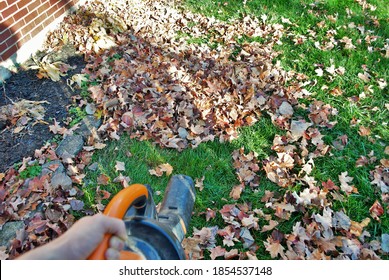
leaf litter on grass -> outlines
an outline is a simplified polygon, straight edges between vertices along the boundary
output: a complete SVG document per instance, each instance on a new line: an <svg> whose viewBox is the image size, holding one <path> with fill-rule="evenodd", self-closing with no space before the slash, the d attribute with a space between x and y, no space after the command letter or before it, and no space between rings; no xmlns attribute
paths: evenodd
<svg viewBox="0 0 389 280"><path fill-rule="evenodd" d="M78 167L72 176L73 182L80 184L93 151L109 140L119 140L123 132L128 132L131 137L143 140L150 139L162 147L175 149L196 148L200 143L217 139L221 142L237 139L240 127L253 124L266 113L276 126L285 130L285 136L275 135L272 148L274 154L260 161L253 151L236 150L231 155L240 185L231 186L230 198L238 201L247 186L254 190L260 188L260 174L262 170L267 178L280 187L280 195L267 191L263 199L267 213L246 203L227 204L217 212L223 220L226 228L216 226L197 229L182 243L189 259L202 259L207 250L211 259L223 258L255 259L259 247L264 247L272 258L295 259L377 259L382 252L380 240L369 240L370 233L365 230L371 220L367 217L362 222L353 221L342 211L332 211L333 202L346 199L350 194L358 191L351 183L353 178L345 172L339 174L340 187L335 186L329 177L327 182L318 182L312 174L317 158L331 156L331 147L323 141L322 128L331 129L337 124L333 119L338 113L335 107L314 99L306 88L311 82L306 75L283 69L277 59L279 53L273 49L288 32L288 20L284 19L281 24L268 22L265 16L260 19L250 16L232 20L228 23L172 7L165 1L96 1L90 2L65 19L58 29L49 34L46 47L56 50L66 41L72 42L85 56L87 64L83 72L95 83L88 88L95 107L103 116L103 124L88 140L86 149L73 159L61 159L66 166ZM30 224L23 240L17 236L10 250L2 252L13 257L62 233L74 220L68 209L81 210L83 206L75 197L79 190L76 186L72 193L49 189L50 174L25 189L20 187L26 183L17 177L18 171L11 169L1 178L2 200L2 222L21 219L41 202L58 212L54 220L35 214L27 219ZM385 162L372 171L373 184L382 192L382 203L388 204L388 170ZM40 164L56 159L53 148L49 146L37 153ZM293 223L292 232L280 232L279 225L298 213L303 219ZM148 171L156 176L169 175L175 167L166 163ZM319 75L344 75L344 69L332 65L315 72ZM344 49L353 50L352 43L346 36L337 41L331 36L328 44L343 44ZM382 206L377 202L369 208L373 219L380 219ZM207 35L208 44L189 44L184 36L200 39ZM238 41L243 36L268 39L263 43ZM254 236L260 233L270 233L262 244L256 244ZM103 186L110 183L110 178L102 174L97 181ZM303 98L310 98L312 104L306 109L299 101ZM297 115L296 110L307 109L308 120ZM100 195L96 200L96 209L101 211L103 207ZM209 208L206 220L211 220L217 214ZM113 181L123 182L123 187L128 186L129 178L119 180L121 175ZM117 160L115 169L124 172L124 165ZM357 75L368 84L367 78L369 73ZM200 191L204 178L196 182ZM222 244L217 244L217 235L223 239ZM242 249L229 248L241 243ZM101 195L106 198L111 194L107 192ZM326 51L329 45L320 48Z"/></svg>

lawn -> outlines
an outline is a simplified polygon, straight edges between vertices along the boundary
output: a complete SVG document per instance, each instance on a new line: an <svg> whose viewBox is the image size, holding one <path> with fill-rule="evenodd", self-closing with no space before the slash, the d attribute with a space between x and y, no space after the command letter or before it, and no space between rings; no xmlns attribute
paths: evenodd
<svg viewBox="0 0 389 280"><path fill-rule="evenodd" d="M202 45L218 51L229 43L233 45L230 58L231 64L243 59L240 52L250 44L257 43L278 53L271 61L289 73L294 71L289 80L277 82L282 88L293 89L298 84L303 86L305 95L289 101L293 106L291 115L269 108L263 109L258 122L253 125L237 129L239 136L227 143L206 142L193 149L187 148L180 152L161 148L149 141L141 142L123 136L120 141L111 143L108 148L93 155L100 167L98 171L87 176L91 181L84 190L92 206L97 175L105 174L112 178L117 177L114 159L125 163L126 170L137 170L127 174L133 182L150 183L158 193L155 200L160 201L169 176L156 177L149 174L149 170L168 162L173 168L173 173L187 174L200 182L192 221L189 240L198 240L196 247L186 247L192 258L255 257L262 259L277 258L362 258L388 257L381 249L373 253L373 243L389 230L387 195L378 182L373 183L376 174L388 167L388 113L387 88L388 42L387 8L382 1L342 1L319 1L183 1L178 8L205 15L232 26L239 25L243 18L257 19L263 32L235 34L236 38L227 43L218 26L206 30L202 22L190 21L175 35L193 45ZM240 158L242 164L257 164L258 170L254 169L257 183L250 178L244 178L232 154L244 146L244 154L255 152L255 160L246 162ZM232 210L226 213L223 207L237 207L245 217L231 216ZM231 190L240 184L246 185L243 192L233 195ZM289 162L283 165L285 159L276 157L290 154ZM296 131L301 124L306 131L304 135ZM297 244L307 249L306 253L300 252ZM124 154L128 151L132 152L130 158ZM294 120L297 128L289 126ZM312 124L308 130L305 123ZM284 99L275 105L280 106Z"/></svg>
<svg viewBox="0 0 389 280"><path fill-rule="evenodd" d="M90 103L96 107L94 114L103 118L103 124L87 145L94 155L83 164L85 153L66 165L78 167L74 181L82 194L79 198L84 204L83 209L69 210L72 216L79 217L102 210L112 196L130 183L150 184L153 188L155 202L160 202L171 174L187 174L196 181L196 199L190 226L183 246L189 259L387 259L389 250L389 113L388 88L389 42L388 7L383 0L311 1L213 1L209 0L157 1L137 1L125 5L121 2L109 1L93 4L69 17L49 36L48 43L52 49L70 41L86 54L87 65L84 74L72 79L81 85L83 103L72 111L90 111ZM156 176L157 171L167 166L171 169Z"/></svg>

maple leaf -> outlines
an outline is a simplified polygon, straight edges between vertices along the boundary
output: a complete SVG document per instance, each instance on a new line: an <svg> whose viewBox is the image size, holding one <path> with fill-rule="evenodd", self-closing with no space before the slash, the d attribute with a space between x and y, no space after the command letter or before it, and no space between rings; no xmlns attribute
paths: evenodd
<svg viewBox="0 0 389 280"><path fill-rule="evenodd" d="M255 242L253 237L252 236L248 228L243 227L240 233L240 237L243 241L243 247L246 248L250 248L254 243Z"/></svg>
<svg viewBox="0 0 389 280"><path fill-rule="evenodd" d="M351 221L349 217L342 211L338 211L337 213L336 211L333 217L332 223L336 228L340 228L339 227L348 231L351 225Z"/></svg>
<svg viewBox="0 0 389 280"><path fill-rule="evenodd" d="M225 252L224 257L227 260L233 259L234 258L238 256L239 256L239 252L238 249L233 249L229 251L227 251Z"/></svg>
<svg viewBox="0 0 389 280"><path fill-rule="evenodd" d="M108 185L110 180L110 179L107 175L103 174L102 174L98 177L97 178L97 183L101 185Z"/></svg>
<svg viewBox="0 0 389 280"><path fill-rule="evenodd" d="M366 166L369 162L368 158L364 156L362 156L356 160L355 166L357 167Z"/></svg>
<svg viewBox="0 0 389 280"><path fill-rule="evenodd" d="M125 164L124 162L116 161L116 163L115 167L116 171L125 171Z"/></svg>
<svg viewBox="0 0 389 280"><path fill-rule="evenodd" d="M120 183L122 184L123 188L127 188L129 186L129 182L131 181L130 177L126 176L123 176L122 173L119 173L119 176L114 179L113 182Z"/></svg>
<svg viewBox="0 0 389 280"><path fill-rule="evenodd" d="M195 187L199 189L199 191L202 191L204 188L204 182L205 176L202 176L202 178L198 179L199 178L195 179Z"/></svg>
<svg viewBox="0 0 389 280"><path fill-rule="evenodd" d="M323 215L317 214L314 215L314 217L315 221L319 223L323 226L324 230L327 230L332 227L332 212L331 208L327 207L323 210Z"/></svg>
<svg viewBox="0 0 389 280"><path fill-rule="evenodd" d="M60 123L55 120L57 119L54 119L54 124L49 126L49 130L55 134L56 134L63 128L58 124Z"/></svg>
<svg viewBox="0 0 389 280"><path fill-rule="evenodd" d="M384 214L384 210L382 206L379 202L377 199L371 207L370 206L370 210L369 208L370 214L375 220L380 221L380 218L378 218Z"/></svg>
<svg viewBox="0 0 389 280"><path fill-rule="evenodd" d="M367 136L371 134L371 130L369 128L362 126L360 126L359 129L358 134L359 132L359 135L363 136Z"/></svg>
<svg viewBox="0 0 389 280"><path fill-rule="evenodd" d="M288 116L292 116L294 113L293 107L288 103L289 102L284 101L279 108L279 113L282 115Z"/></svg>
<svg viewBox="0 0 389 280"><path fill-rule="evenodd" d="M216 216L216 212L213 210L209 208L207 208L206 215L206 221L210 221L208 220L215 218Z"/></svg>
<svg viewBox="0 0 389 280"><path fill-rule="evenodd" d="M187 259L192 260L202 259L203 257L202 249L200 247L200 239L194 238L184 238L184 240L182 242L182 246L185 252Z"/></svg>
<svg viewBox="0 0 389 280"><path fill-rule="evenodd" d="M210 249L211 254L210 255L211 259L214 260L218 257L223 257L226 253L226 249L221 247L222 246L217 246L217 247Z"/></svg>
<svg viewBox="0 0 389 280"><path fill-rule="evenodd" d="M229 194L232 199L237 200L240 198L241 194L244 189L244 185L243 184L239 184L239 185L234 186L230 193L231 194Z"/></svg>
<svg viewBox="0 0 389 280"><path fill-rule="evenodd" d="M76 199L72 199L71 201L70 199L70 204L72 209L75 211L79 211L83 209L84 207L84 202Z"/></svg>
<svg viewBox="0 0 389 280"><path fill-rule="evenodd" d="M363 228L367 226L370 222L371 221L370 218L365 218L365 219L361 221L361 223L355 221L351 221L350 232L351 233L358 237L362 234Z"/></svg>
<svg viewBox="0 0 389 280"><path fill-rule="evenodd" d="M320 68L316 69L315 68L316 75L320 77L323 76L323 70Z"/></svg>
<svg viewBox="0 0 389 280"><path fill-rule="evenodd" d="M356 192L356 188L353 186L348 184L353 180L353 177L349 177L348 174L347 170L346 172L342 172L340 176L339 174L339 180L341 184L340 186L341 190L342 190L348 194L353 193L351 192Z"/></svg>
<svg viewBox="0 0 389 280"><path fill-rule="evenodd" d="M242 224L242 226L247 227L248 229L255 228L253 229L258 229L258 220L260 219L253 216L255 215L251 214L250 213L249 217L246 217L241 220Z"/></svg>
<svg viewBox="0 0 389 280"><path fill-rule="evenodd" d="M86 74L76 74L72 76L71 81L70 83L74 83L75 82L78 86L80 89L82 85L89 80Z"/></svg>
<svg viewBox="0 0 389 280"><path fill-rule="evenodd" d="M327 189L330 190L339 190L339 187L335 185L333 181L329 179L328 178L327 182L322 182L322 186Z"/></svg>
<svg viewBox="0 0 389 280"><path fill-rule="evenodd" d="M368 83L370 82L370 75L366 72L365 71L362 75L362 73L358 73L358 78L359 78L365 82Z"/></svg>
<svg viewBox="0 0 389 280"><path fill-rule="evenodd" d="M194 228L193 235L194 237L199 239L200 240L199 244L200 244L205 248L210 249L214 247L215 247L216 239L215 235L217 234L218 228L219 227L215 226L213 227L204 227L200 230Z"/></svg>
<svg viewBox="0 0 389 280"><path fill-rule="evenodd" d="M285 256L284 252L285 248L278 242L274 241L271 237L268 237L266 242L265 240L264 243L266 250L267 251L269 252L272 258L276 258L279 254L281 256L279 257L285 258Z"/></svg>
<svg viewBox="0 0 389 280"><path fill-rule="evenodd" d="M279 223L277 221L271 220L269 221L269 225L263 226L261 232L264 232L269 231L275 228Z"/></svg>
<svg viewBox="0 0 389 280"><path fill-rule="evenodd" d="M304 121L298 121L292 120L290 129L291 135L293 141L296 141L301 138L304 134L307 128L308 128L313 124L311 123L307 123Z"/></svg>
<svg viewBox="0 0 389 280"><path fill-rule="evenodd" d="M152 175L156 175L154 176L161 177L165 171L166 175L166 176L170 176L173 170L173 167L168 163L164 163L166 164L162 164L158 165L155 169L150 169L149 172Z"/></svg>

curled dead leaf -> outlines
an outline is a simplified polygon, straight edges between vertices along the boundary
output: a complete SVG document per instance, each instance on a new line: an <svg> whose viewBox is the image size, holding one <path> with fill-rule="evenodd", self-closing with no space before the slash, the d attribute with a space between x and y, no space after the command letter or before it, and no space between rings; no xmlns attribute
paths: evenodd
<svg viewBox="0 0 389 280"><path fill-rule="evenodd" d="M380 221L380 215L381 217L384 213L384 209L378 200L377 199L371 207L370 206L370 210L369 208L370 214L375 220Z"/></svg>

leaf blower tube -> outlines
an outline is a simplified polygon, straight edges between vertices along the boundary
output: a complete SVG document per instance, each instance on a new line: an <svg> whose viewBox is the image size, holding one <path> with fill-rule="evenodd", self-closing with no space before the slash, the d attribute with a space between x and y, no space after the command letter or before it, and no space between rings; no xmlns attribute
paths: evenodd
<svg viewBox="0 0 389 280"><path fill-rule="evenodd" d="M141 259L154 260L177 259L185 259L185 255L181 243L184 238L188 228L195 200L195 193L194 182L189 176L183 175L173 175L166 188L163 201L158 215L152 195L151 187L138 184L132 185L119 192L110 202L107 206L104 212L106 215L123 219L125 223L128 235L128 239L125 247L120 256L121 259ZM110 235L106 235L103 241L100 245L91 255L88 259L104 259L104 254L108 246Z"/></svg>

